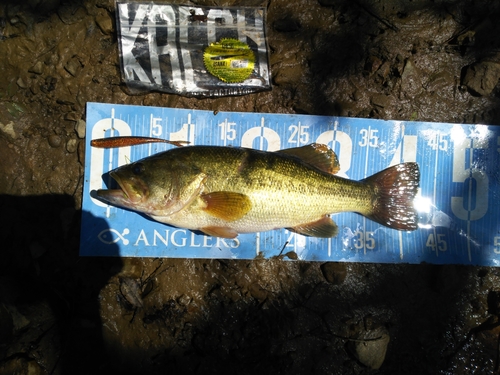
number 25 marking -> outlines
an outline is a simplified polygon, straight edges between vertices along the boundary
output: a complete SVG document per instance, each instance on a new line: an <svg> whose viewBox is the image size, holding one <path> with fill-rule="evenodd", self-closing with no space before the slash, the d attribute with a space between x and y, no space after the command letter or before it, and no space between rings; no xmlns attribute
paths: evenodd
<svg viewBox="0 0 500 375"><path fill-rule="evenodd" d="M308 131L309 126L307 125L302 125L299 121L298 125L293 124L289 126L289 130L291 131L291 134L288 140L289 143L294 144L305 144L309 143L309 139L310 139Z"/></svg>

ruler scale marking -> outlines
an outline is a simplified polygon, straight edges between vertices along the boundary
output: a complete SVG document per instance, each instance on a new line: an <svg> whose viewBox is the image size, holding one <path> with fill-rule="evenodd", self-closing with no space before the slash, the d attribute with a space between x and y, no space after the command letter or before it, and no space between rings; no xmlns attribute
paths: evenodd
<svg viewBox="0 0 500 375"><path fill-rule="evenodd" d="M428 222L415 232L401 232L383 227L354 213L338 213L333 218L339 225L339 235L331 239L316 239L293 234L291 247L302 260L379 262L383 263L418 262L498 265L500 258L499 213L487 206L487 197L481 197L487 190L493 197L500 195L499 176L488 177L499 163L500 129L490 126L395 121L302 115L225 112L206 111L108 104L89 103L87 110L87 135L85 175L91 177L90 170L101 169L103 174L123 162L135 161L150 153L168 149L173 146L160 145L136 146L125 152L109 152L105 166L100 159L99 152L92 149L89 144L94 125L105 120L109 125L106 136L114 135L119 122L119 133L126 132L135 136L160 136L165 139L187 140L196 145L206 144L240 146L244 135L254 146L262 149L296 147L319 140L332 146L338 154L341 167L341 175L358 180L387 168L392 161L410 161L414 156L421 167L421 199L429 204ZM238 236L237 241L223 241L155 222L133 212L108 206L99 206L90 198L90 188L107 188L102 180L97 180L95 171L91 180L85 179L82 209L103 220L101 226L83 221L81 255L106 255L211 258L216 257L247 258L259 251L266 257L277 255L289 237L283 230ZM122 234L110 246L97 236L107 230ZM161 233L167 244L155 240L155 233ZM450 140L456 145L448 150Z"/></svg>

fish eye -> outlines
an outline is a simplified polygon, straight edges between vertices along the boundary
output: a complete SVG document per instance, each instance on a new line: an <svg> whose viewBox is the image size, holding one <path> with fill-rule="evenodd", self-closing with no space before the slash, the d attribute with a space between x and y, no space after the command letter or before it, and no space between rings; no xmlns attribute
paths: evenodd
<svg viewBox="0 0 500 375"><path fill-rule="evenodd" d="M135 175L139 175L143 173L145 169L144 165L141 163L137 163L133 166L132 171Z"/></svg>

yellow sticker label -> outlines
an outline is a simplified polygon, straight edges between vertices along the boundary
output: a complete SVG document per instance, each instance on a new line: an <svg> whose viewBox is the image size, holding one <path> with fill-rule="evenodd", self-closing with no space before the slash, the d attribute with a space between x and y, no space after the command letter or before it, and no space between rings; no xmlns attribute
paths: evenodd
<svg viewBox="0 0 500 375"><path fill-rule="evenodd" d="M247 44L232 38L224 38L217 42L211 44L204 50L204 64L209 73L223 81L229 83L237 83L242 82L250 76L254 68L255 62L255 57L254 53Z"/></svg>

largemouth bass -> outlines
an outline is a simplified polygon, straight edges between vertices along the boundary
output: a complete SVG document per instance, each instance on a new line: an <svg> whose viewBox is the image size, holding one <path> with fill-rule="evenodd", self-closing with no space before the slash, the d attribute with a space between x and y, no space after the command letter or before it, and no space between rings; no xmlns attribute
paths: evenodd
<svg viewBox="0 0 500 375"><path fill-rule="evenodd" d="M143 213L160 222L183 228L200 231L210 236L233 238L239 234L285 228L304 235L318 237L334 237L339 230L329 214L343 212L356 212L390 228L409 231L417 229L417 216L413 203L419 184L419 168L417 163L404 163L391 167L361 181L356 181L334 176L339 169L336 154L325 145L312 144L307 146L272 152L233 147L205 146L190 146L169 150L120 167L111 171L110 175L119 185L119 189L97 190L97 196L111 204Z"/></svg>

